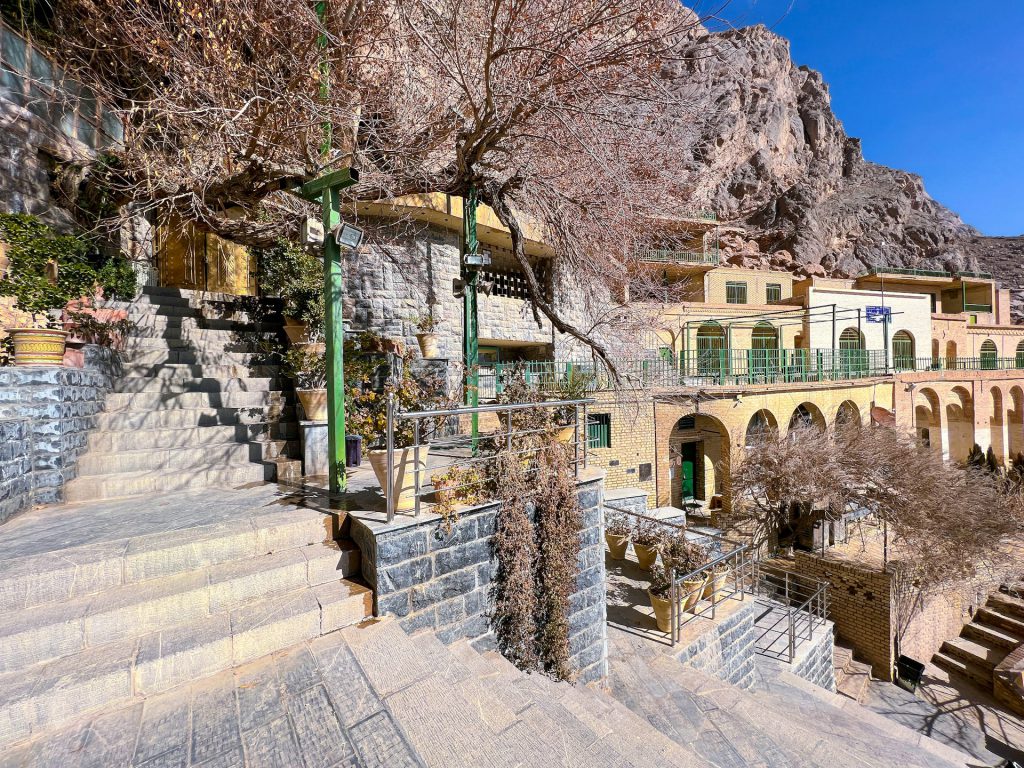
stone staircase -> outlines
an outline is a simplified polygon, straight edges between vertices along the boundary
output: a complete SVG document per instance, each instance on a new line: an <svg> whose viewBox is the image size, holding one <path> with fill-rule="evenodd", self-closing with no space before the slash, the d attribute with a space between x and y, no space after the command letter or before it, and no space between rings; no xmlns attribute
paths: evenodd
<svg viewBox="0 0 1024 768"><path fill-rule="evenodd" d="M84 456L78 462L78 476L65 487L66 501L82 501L297 477L300 473L298 437L293 391L266 348L278 339L284 321L273 301L148 286L135 302L115 306L126 310L134 325L123 352L123 374L108 397Z"/></svg>
<svg viewBox="0 0 1024 768"><path fill-rule="evenodd" d="M336 538L337 518L314 510L301 508L236 517L224 522L173 529L126 539L111 539L3 560L0 572L0 748L51 730L82 714L132 705L148 697L365 619L372 611L372 592L354 577L360 572L359 551L351 541Z"/></svg>
<svg viewBox="0 0 1024 768"><path fill-rule="evenodd" d="M853 649L837 642L834 647L833 654L833 663L837 693L862 704L866 699L871 678L871 666L855 660L853 656Z"/></svg>
<svg viewBox="0 0 1024 768"><path fill-rule="evenodd" d="M978 609L971 622L964 626L959 637L944 642L940 650L932 659L933 663L949 673L967 677L989 692L993 688L993 670L1012 651L1024 642L1024 600L1001 592L995 592L989 595L985 605Z"/></svg>
<svg viewBox="0 0 1024 768"><path fill-rule="evenodd" d="M770 662L771 674L762 673L751 689L740 688L682 664L670 654L643 641L619 633L612 636L609 664L611 690L614 696L681 745L698 754L705 766L820 766L826 768L849 766L944 768L977 764L966 754L913 731L863 707L848 698L817 687Z"/></svg>

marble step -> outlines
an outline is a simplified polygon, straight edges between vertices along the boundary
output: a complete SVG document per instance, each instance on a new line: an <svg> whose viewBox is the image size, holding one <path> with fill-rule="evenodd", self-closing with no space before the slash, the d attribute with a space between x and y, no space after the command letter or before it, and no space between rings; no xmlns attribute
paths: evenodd
<svg viewBox="0 0 1024 768"><path fill-rule="evenodd" d="M966 662L976 665L989 671L989 682L991 682L991 671L1007 656L1007 651L999 646L993 647L986 643L962 637L944 641L941 649L946 655L958 658Z"/></svg>
<svg viewBox="0 0 1024 768"><path fill-rule="evenodd" d="M191 392L176 393L150 392L117 392L107 395L104 406L104 413L112 413L122 411L146 411L218 408L245 408L284 405L290 401L290 394L278 390L259 391Z"/></svg>
<svg viewBox="0 0 1024 768"><path fill-rule="evenodd" d="M982 606L976 612L975 621L994 627L1008 634L1024 638L1024 621L1007 614L994 607Z"/></svg>
<svg viewBox="0 0 1024 768"><path fill-rule="evenodd" d="M253 483L272 482L274 478L274 465L261 463L244 463L240 464L198 469L171 474L163 470L153 470L78 477L69 482L64 489L65 500L69 503L83 502L104 499L115 499L146 494L159 494L174 491L213 487L239 487Z"/></svg>
<svg viewBox="0 0 1024 768"><path fill-rule="evenodd" d="M124 364L121 371L121 378L136 378L157 379L171 381L186 381L199 378L246 378L250 377L263 378L277 378L281 376L281 367L277 365L200 365L178 364Z"/></svg>
<svg viewBox="0 0 1024 768"><path fill-rule="evenodd" d="M1024 621L1024 600L1002 592L994 592L988 598L987 605L991 608L1020 621Z"/></svg>
<svg viewBox="0 0 1024 768"><path fill-rule="evenodd" d="M358 548L342 536L343 516L311 508L302 508L281 512L248 509L243 495L238 513L232 515L232 522L182 526L170 531L137 535L128 538L64 548L50 552L28 554L0 561L0 612L5 613L97 594L128 584L170 577L231 562L250 560L267 554L339 540L339 564L346 577L359 572Z"/></svg>
<svg viewBox="0 0 1024 768"><path fill-rule="evenodd" d="M93 595L87 595L48 605L0 613L0 673L10 672L106 644L142 636L163 629L206 619L210 615L237 609L252 601L307 587L315 587L354 575L358 567L358 557L350 544L343 549L333 542L283 550L254 558L227 562L170 576L122 585Z"/></svg>
<svg viewBox="0 0 1024 768"><path fill-rule="evenodd" d="M153 378L133 377L121 378L114 382L113 393L147 393L180 394L191 392L256 392L279 391L286 390L291 381L281 378L245 376L241 377L209 377Z"/></svg>
<svg viewBox="0 0 1024 768"><path fill-rule="evenodd" d="M940 651L933 656L932 663L949 673L968 678L987 690L991 689L992 684L992 671L987 668L966 660L959 656Z"/></svg>
<svg viewBox="0 0 1024 768"><path fill-rule="evenodd" d="M216 673L331 632L364 619L372 609L372 591L352 580L342 580L253 601L234 609L131 639L94 647L31 668L0 675L0 746L8 746L59 726L69 720L90 711L128 705L148 696Z"/></svg>
<svg viewBox="0 0 1024 768"><path fill-rule="evenodd" d="M219 350L208 350L157 348L126 350L122 355L127 367L161 365L262 366L276 362L274 358L262 352L234 352Z"/></svg>
<svg viewBox="0 0 1024 768"><path fill-rule="evenodd" d="M193 470L205 467L236 466L294 454L299 448L298 441L257 441L249 443L227 443L197 447L182 447L162 449L146 449L111 452L89 451L80 458L78 464L78 476L83 477L156 470L168 471L181 470Z"/></svg>
<svg viewBox="0 0 1024 768"><path fill-rule="evenodd" d="M973 621L963 626L962 636L991 646L1003 648L1008 652L1024 642L1024 636L1018 634L1005 629L992 626L976 617Z"/></svg>
<svg viewBox="0 0 1024 768"><path fill-rule="evenodd" d="M168 429L248 425L261 425L277 422L294 422L296 415L294 406L222 407L212 406L154 411L136 410L99 413L96 418L96 429L103 431L130 431L154 429Z"/></svg>

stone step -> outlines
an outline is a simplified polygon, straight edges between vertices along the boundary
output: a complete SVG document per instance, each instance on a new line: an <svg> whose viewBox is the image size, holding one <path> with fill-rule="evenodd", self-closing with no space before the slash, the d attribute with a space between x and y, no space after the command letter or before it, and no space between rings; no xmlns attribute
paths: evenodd
<svg viewBox="0 0 1024 768"><path fill-rule="evenodd" d="M220 307L208 305L178 304L163 302L153 302L143 298L131 303L113 302L107 306L112 309L124 311L128 319L136 324L145 324L152 319L163 318L170 320L194 320L198 321L215 320L221 323L229 322L244 324L267 322L278 324L283 324L283 318L278 312L251 312L238 308Z"/></svg>
<svg viewBox="0 0 1024 768"><path fill-rule="evenodd" d="M372 591L354 581L342 580L253 601L239 608L133 639L90 648L25 671L20 670L0 676L0 745L9 745L53 728L81 714L98 709L127 705L144 697L204 677L331 632L366 618L372 608Z"/></svg>
<svg viewBox="0 0 1024 768"><path fill-rule="evenodd" d="M981 606L976 613L975 620L979 622L998 629L1011 635L1024 638L1024 622L1006 614L999 610L986 606Z"/></svg>
<svg viewBox="0 0 1024 768"><path fill-rule="evenodd" d="M240 608L251 601L307 587L314 587L354 575L352 546L347 544L344 550L332 543L290 549L249 559L228 562L171 576L123 585L102 592L52 604L0 614L0 673L10 672L94 647L205 619L210 615Z"/></svg>
<svg viewBox="0 0 1024 768"><path fill-rule="evenodd" d="M992 688L992 671L971 662L966 661L960 657L948 654L941 650L933 656L932 661L935 665L952 674L956 674L974 681L987 691Z"/></svg>
<svg viewBox="0 0 1024 768"><path fill-rule="evenodd" d="M150 337L132 336L125 339L122 349L124 354L129 357L136 354L151 351L191 351L236 353L257 353L263 349L263 341L252 338L239 338L229 333L221 332L210 332L206 334L197 332L181 337ZM270 342L270 338L263 340Z"/></svg>
<svg viewBox="0 0 1024 768"><path fill-rule="evenodd" d="M125 431L247 425L263 425L277 421L294 422L296 418L294 406L274 406L265 407L213 407L151 411L136 410L100 413L96 418L96 425L99 430Z"/></svg>
<svg viewBox="0 0 1024 768"><path fill-rule="evenodd" d="M271 422L247 425L195 427L187 428L147 429L123 431L94 431L89 435L88 450L104 453L116 453L135 450L141 445L153 450L160 450L257 442L278 443L283 441L290 443L298 439L298 426L293 422Z"/></svg>
<svg viewBox="0 0 1024 768"><path fill-rule="evenodd" d="M999 648L1007 653L1022 643L1024 639L1012 633L976 620L963 626L962 636L993 648Z"/></svg>
<svg viewBox="0 0 1024 768"><path fill-rule="evenodd" d="M249 443L228 443L198 447L130 450L114 452L89 451L78 460L78 477L98 476L156 470L166 471L195 469L205 467L240 466L249 463L260 463L267 459L293 455L299 448L298 441L260 441Z"/></svg>
<svg viewBox="0 0 1024 768"><path fill-rule="evenodd" d="M124 585L170 577L230 562L249 560L271 553L339 540L339 565L346 577L359 572L358 548L342 536L343 516L310 508L301 508L280 512L249 511L244 506L231 518L237 522L193 526L112 541L90 544L0 561L0 612L9 612L98 594Z"/></svg>
<svg viewBox="0 0 1024 768"><path fill-rule="evenodd" d="M283 306L283 299L275 297L257 297L227 293L167 286L144 286L141 290L141 295L158 296L179 296L186 297L194 301L200 301L212 303L222 303L233 304L257 301L264 305L278 307Z"/></svg>
<svg viewBox="0 0 1024 768"><path fill-rule="evenodd" d="M216 350L208 351L189 349L153 349L125 351L122 356L127 366L132 367L136 366L171 365L263 366L275 362L273 357L261 352L228 352Z"/></svg>
<svg viewBox="0 0 1024 768"><path fill-rule="evenodd" d="M1002 592L994 592L988 598L987 605L993 609L1020 621L1024 621L1024 600Z"/></svg>
<svg viewBox="0 0 1024 768"><path fill-rule="evenodd" d="M275 479L272 465L251 463L199 469L195 471L186 471L172 475L162 470L156 470L78 477L66 484L64 491L65 500L69 503L121 498L146 494L154 494L208 487L236 487L254 483L271 482Z"/></svg>
<svg viewBox="0 0 1024 768"><path fill-rule="evenodd" d="M862 704L866 697L871 679L870 671L856 670L843 670L836 675L836 688L838 693Z"/></svg>
<svg viewBox="0 0 1024 768"><path fill-rule="evenodd" d="M988 679L991 683L991 672L1005 657L1007 652L999 647L993 648L987 644L962 637L944 641L941 649L946 655L960 659L966 662L988 670Z"/></svg>
<svg viewBox="0 0 1024 768"><path fill-rule="evenodd" d="M291 395L278 390L247 392L249 391L168 393L154 392L130 393L110 393L106 398L104 407L106 414L122 411L158 411L218 408L245 408L283 405L290 402Z"/></svg>
<svg viewBox="0 0 1024 768"><path fill-rule="evenodd" d="M114 384L113 391L117 393L146 393L183 394L191 392L261 392L286 390L290 382L282 378L259 377L253 376L223 378L201 377L183 378L178 379L133 377L118 379Z"/></svg>
<svg viewBox="0 0 1024 768"><path fill-rule="evenodd" d="M216 379L253 377L260 378L279 378L281 374L281 367L275 364L265 365L200 365L178 364L124 364L121 371L121 378L136 378L157 379L169 381L186 381L198 378L212 378Z"/></svg>
<svg viewBox="0 0 1024 768"><path fill-rule="evenodd" d="M151 318L141 318L136 321L128 336L129 341L156 340L160 339L177 340L187 340L198 344L205 340L226 342L231 341L254 341L261 339L275 343L279 341L282 326L267 323L255 324L241 324L234 321L218 321L199 318L169 318L156 316Z"/></svg>

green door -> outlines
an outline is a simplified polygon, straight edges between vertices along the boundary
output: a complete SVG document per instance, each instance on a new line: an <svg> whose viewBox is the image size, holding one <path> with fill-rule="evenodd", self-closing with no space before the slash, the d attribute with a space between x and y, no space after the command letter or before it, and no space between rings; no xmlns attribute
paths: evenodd
<svg viewBox="0 0 1024 768"><path fill-rule="evenodd" d="M697 443L684 443L680 446L681 460L681 469L680 473L681 491L681 499L684 503L694 498L695 482L695 476L697 457Z"/></svg>

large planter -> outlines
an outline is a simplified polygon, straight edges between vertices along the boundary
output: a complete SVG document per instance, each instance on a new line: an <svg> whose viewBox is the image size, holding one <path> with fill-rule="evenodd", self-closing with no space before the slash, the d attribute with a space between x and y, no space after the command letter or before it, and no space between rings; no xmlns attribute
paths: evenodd
<svg viewBox="0 0 1024 768"><path fill-rule="evenodd" d="M296 393L302 406L306 421L325 422L328 420L328 414L327 389L296 389Z"/></svg>
<svg viewBox="0 0 1024 768"><path fill-rule="evenodd" d="M415 491L416 475L415 448L394 449L394 476L393 493L396 511L409 511L415 509ZM387 451L379 449L367 451L369 461L382 490L387 488ZM419 467L421 474L426 467L426 460L429 449L427 445L421 444L419 448ZM421 477L421 485L425 482L425 478Z"/></svg>
<svg viewBox="0 0 1024 768"><path fill-rule="evenodd" d="M722 599L721 591L723 590L726 584L729 572L729 567L721 567L713 569L712 573L708 575L707 584L703 592L703 599L711 599L716 603Z"/></svg>
<svg viewBox="0 0 1024 768"><path fill-rule="evenodd" d="M291 317L286 316L283 329L289 341L292 345L309 342L308 331L306 324Z"/></svg>
<svg viewBox="0 0 1024 768"><path fill-rule="evenodd" d="M620 561L626 559L626 552L629 542L629 536L609 533L605 532L605 537L612 559Z"/></svg>
<svg viewBox="0 0 1024 768"><path fill-rule="evenodd" d="M659 630L667 633L671 631L671 599L667 596L660 596L656 595L648 589L648 593L651 604L654 611L657 624Z"/></svg>
<svg viewBox="0 0 1024 768"><path fill-rule="evenodd" d="M425 333L417 333L416 338L420 348L423 359L435 359L440 356L439 339L438 334L431 332Z"/></svg>
<svg viewBox="0 0 1024 768"><path fill-rule="evenodd" d="M19 366L61 366L63 361L66 340L69 334L62 330L26 328L15 328L9 329L15 352L15 364Z"/></svg>
<svg viewBox="0 0 1024 768"><path fill-rule="evenodd" d="M649 546L638 544L634 542L633 547L636 554L639 566L642 570L650 571L654 565L657 559L658 552L657 548Z"/></svg>
<svg viewBox="0 0 1024 768"><path fill-rule="evenodd" d="M567 444L573 442L576 434L576 429L575 425L568 425L570 426L561 427L557 433L556 438L558 442Z"/></svg>
<svg viewBox="0 0 1024 768"><path fill-rule="evenodd" d="M694 612L697 604L701 598L704 585L707 583L707 579L703 577L702 578L693 580L686 580L682 582L682 591L683 611Z"/></svg>

